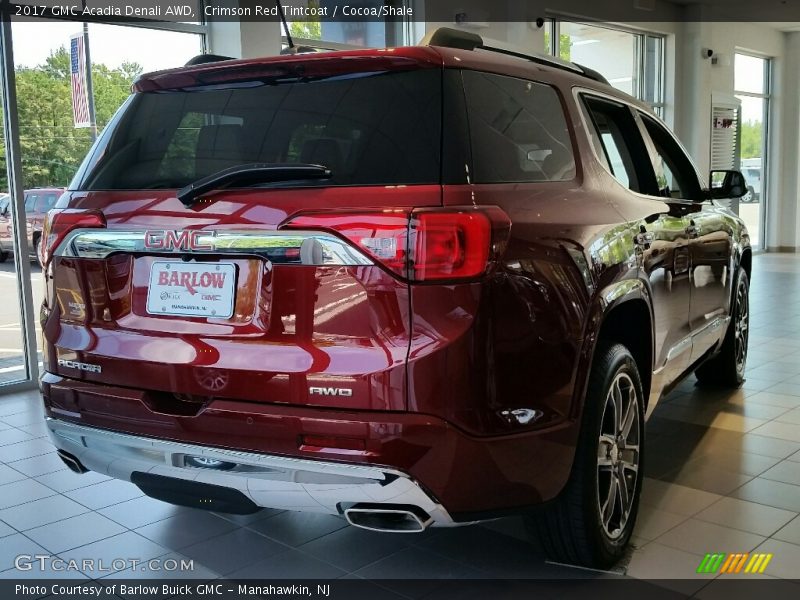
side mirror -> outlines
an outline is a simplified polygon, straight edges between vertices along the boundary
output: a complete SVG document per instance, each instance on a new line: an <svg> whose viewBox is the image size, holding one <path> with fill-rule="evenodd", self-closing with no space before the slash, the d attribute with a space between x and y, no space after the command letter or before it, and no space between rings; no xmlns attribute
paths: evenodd
<svg viewBox="0 0 800 600"><path fill-rule="evenodd" d="M711 199L721 199L740 198L746 195L747 189L745 179L742 173L738 171L728 170L722 171L711 171L710 176L711 187L709 191Z"/></svg>

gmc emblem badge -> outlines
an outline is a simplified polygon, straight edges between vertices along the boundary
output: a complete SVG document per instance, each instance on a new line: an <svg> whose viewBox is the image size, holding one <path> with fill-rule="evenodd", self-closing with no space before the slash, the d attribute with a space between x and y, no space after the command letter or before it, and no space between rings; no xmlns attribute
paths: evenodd
<svg viewBox="0 0 800 600"><path fill-rule="evenodd" d="M144 245L146 249L165 251L206 251L215 249L212 244L204 244L199 241L202 236L213 236L214 232L207 232L195 230L147 230L144 236Z"/></svg>

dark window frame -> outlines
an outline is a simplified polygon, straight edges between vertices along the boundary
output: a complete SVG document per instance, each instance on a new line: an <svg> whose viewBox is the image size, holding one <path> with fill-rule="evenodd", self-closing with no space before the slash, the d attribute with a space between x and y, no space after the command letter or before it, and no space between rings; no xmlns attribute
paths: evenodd
<svg viewBox="0 0 800 600"><path fill-rule="evenodd" d="M587 132L590 143L597 153L596 143L591 137L596 137L604 153L603 157L598 156L598 161L622 187L636 193L649 195L655 187L655 174L649 157L646 143L641 133L640 126L630 105L616 99L585 92L579 92L579 99L580 109L584 111L587 125L593 129ZM626 169L626 174L630 180L627 188L614 174L606 148L602 140L602 134L591 104L595 104L606 111L616 111L624 120L625 130L620 129L622 136L621 146L625 151L625 155L620 154ZM632 173L635 181L630 178Z"/></svg>
<svg viewBox="0 0 800 600"><path fill-rule="evenodd" d="M640 125L641 134L647 146L656 185L655 193L648 194L660 199L675 200L683 200L696 203L702 202L707 198L703 191L703 186L693 162L668 127L661 123L656 118L639 109L635 109L635 115ZM657 153L662 159L674 178L684 183L677 186L682 194L678 197L666 196L658 185L655 166L652 162L653 158L652 152ZM657 136L653 135L650 127L656 128Z"/></svg>

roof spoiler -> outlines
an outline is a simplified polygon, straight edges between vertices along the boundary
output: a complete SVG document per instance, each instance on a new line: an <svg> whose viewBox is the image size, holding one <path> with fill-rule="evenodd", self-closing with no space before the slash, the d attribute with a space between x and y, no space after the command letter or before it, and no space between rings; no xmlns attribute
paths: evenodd
<svg viewBox="0 0 800 600"><path fill-rule="evenodd" d="M186 62L184 66L192 66L210 63L215 62L231 60L236 60L232 57L212 54L201 54L195 56Z"/></svg>
<svg viewBox="0 0 800 600"><path fill-rule="evenodd" d="M508 49L487 45L481 36L475 33L447 27L441 27L427 34L419 45L444 47L471 51L478 50L484 50L515 57L551 67L561 69L609 85L609 83L605 77L595 70L572 63L553 56L537 53L524 53Z"/></svg>

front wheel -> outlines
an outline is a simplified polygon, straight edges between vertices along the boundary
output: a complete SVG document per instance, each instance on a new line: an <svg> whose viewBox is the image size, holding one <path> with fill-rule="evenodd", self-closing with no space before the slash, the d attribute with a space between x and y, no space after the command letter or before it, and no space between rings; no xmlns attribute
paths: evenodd
<svg viewBox="0 0 800 600"><path fill-rule="evenodd" d="M618 344L600 346L593 362L584 409L584 417L570 479L561 494L552 504L528 517L529 531L538 538L548 556L556 561L603 569L609 568L622 557L635 525L643 476L644 402L642 386L636 363L627 348Z"/></svg>
<svg viewBox="0 0 800 600"><path fill-rule="evenodd" d="M696 370L695 374L699 383L733 388L737 388L743 384L748 350L749 334L749 279L745 270L740 268L737 276L730 314L731 318L720 352L713 358L707 361Z"/></svg>

